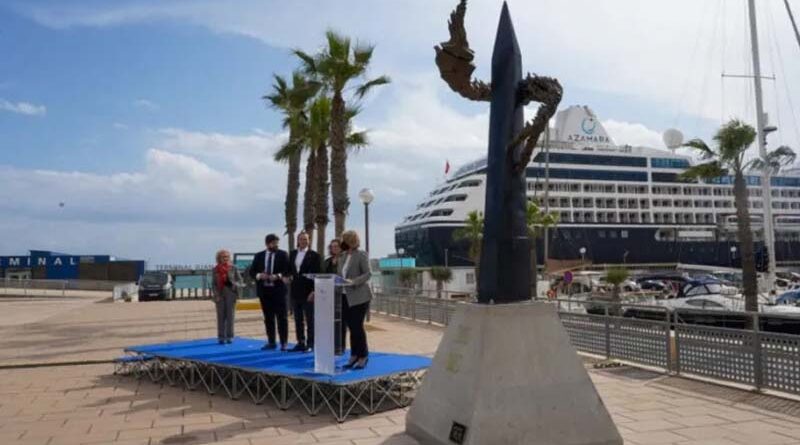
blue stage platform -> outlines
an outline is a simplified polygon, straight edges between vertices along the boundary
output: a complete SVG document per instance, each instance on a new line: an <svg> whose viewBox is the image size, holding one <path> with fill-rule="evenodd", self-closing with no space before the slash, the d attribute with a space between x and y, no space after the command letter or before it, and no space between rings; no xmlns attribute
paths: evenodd
<svg viewBox="0 0 800 445"><path fill-rule="evenodd" d="M295 405L301 405L313 416L326 407L341 422L353 412L373 413L379 410L407 406L411 401L425 371L431 364L431 359L423 356L371 352L368 366L361 370L341 369L347 361L348 354L337 358L335 375L314 373L314 353L294 353L275 350L261 351L265 341L236 337L231 344L221 345L214 338L127 347L125 351L128 355L118 360L115 372L149 378L155 382L164 382L174 385L181 384L191 391L203 386L212 394L222 389L234 400L247 393L256 404L271 399L280 409L287 409Z"/></svg>

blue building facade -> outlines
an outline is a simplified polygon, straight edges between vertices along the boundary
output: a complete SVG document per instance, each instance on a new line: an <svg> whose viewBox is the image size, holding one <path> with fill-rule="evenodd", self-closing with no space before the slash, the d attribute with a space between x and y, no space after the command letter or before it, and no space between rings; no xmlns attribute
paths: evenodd
<svg viewBox="0 0 800 445"><path fill-rule="evenodd" d="M31 277L37 279L95 279L117 281L137 280L145 271L145 261L117 260L109 255L76 255L64 253L39 250L31 250L28 256L0 256L0 277L6 277L9 271L18 273L28 271Z"/></svg>

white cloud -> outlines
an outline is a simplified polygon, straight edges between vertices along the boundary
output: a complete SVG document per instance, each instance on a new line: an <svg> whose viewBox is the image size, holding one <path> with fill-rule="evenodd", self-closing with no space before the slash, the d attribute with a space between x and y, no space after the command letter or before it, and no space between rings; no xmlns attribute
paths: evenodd
<svg viewBox="0 0 800 445"><path fill-rule="evenodd" d="M157 111L160 107L158 104L150 100L141 98L134 101L133 104L135 107L143 109L149 111Z"/></svg>
<svg viewBox="0 0 800 445"><path fill-rule="evenodd" d="M643 125L638 123L622 122L614 120L604 120L603 125L616 144L621 145L627 145L666 149L660 132L650 129Z"/></svg>
<svg viewBox="0 0 800 445"><path fill-rule="evenodd" d="M30 116L44 116L46 113L46 107L43 105L37 105L26 102L11 102L5 99L0 98L0 110Z"/></svg>

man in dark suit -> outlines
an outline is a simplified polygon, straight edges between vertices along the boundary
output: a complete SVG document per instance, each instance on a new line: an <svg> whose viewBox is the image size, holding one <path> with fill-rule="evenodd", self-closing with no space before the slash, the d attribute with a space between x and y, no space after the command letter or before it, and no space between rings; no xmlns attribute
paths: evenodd
<svg viewBox="0 0 800 445"><path fill-rule="evenodd" d="M321 258L317 253L309 248L309 235L305 232L301 232L297 238L297 249L290 252L291 284L290 292L297 338L297 345L290 351L297 352L304 352L313 347L314 341L314 308L313 303L314 281L302 275L321 273Z"/></svg>
<svg viewBox="0 0 800 445"><path fill-rule="evenodd" d="M276 349L277 345L275 336L276 322L282 352L287 350L288 328L286 300L287 287L285 281L290 278L290 268L288 254L278 248L279 238L274 234L270 234L265 237L266 250L256 254L250 269L250 275L256 282L257 294L260 300L268 342L261 349Z"/></svg>

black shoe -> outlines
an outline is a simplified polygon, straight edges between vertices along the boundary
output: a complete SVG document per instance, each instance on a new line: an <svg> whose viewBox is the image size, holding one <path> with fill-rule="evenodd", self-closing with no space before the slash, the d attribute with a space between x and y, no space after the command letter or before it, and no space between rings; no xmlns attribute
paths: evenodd
<svg viewBox="0 0 800 445"><path fill-rule="evenodd" d="M309 349L302 343L297 343L293 348L288 351L290 352L305 352Z"/></svg>
<svg viewBox="0 0 800 445"><path fill-rule="evenodd" d="M347 364L343 365L343 369L349 369L353 368L355 364L359 361L358 358L351 358L349 362Z"/></svg>
<svg viewBox="0 0 800 445"><path fill-rule="evenodd" d="M226 340L224 339L218 339L218 344L222 345L223 344L224 344Z"/></svg>
<svg viewBox="0 0 800 445"><path fill-rule="evenodd" d="M268 343L263 346L262 346L261 350L275 350L277 347L278 346L274 343Z"/></svg>
<svg viewBox="0 0 800 445"><path fill-rule="evenodd" d="M232 339L227 339L226 338L225 343L230 344L232 343Z"/></svg>
<svg viewBox="0 0 800 445"><path fill-rule="evenodd" d="M286 344L282 344L280 348L280 351L283 352L287 352L288 348Z"/></svg>
<svg viewBox="0 0 800 445"><path fill-rule="evenodd" d="M364 358L358 360L352 367L353 370L359 370L364 369L367 365L368 361L368 357L364 357Z"/></svg>

